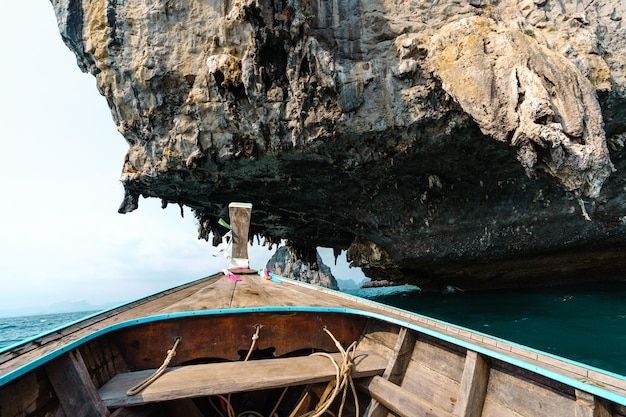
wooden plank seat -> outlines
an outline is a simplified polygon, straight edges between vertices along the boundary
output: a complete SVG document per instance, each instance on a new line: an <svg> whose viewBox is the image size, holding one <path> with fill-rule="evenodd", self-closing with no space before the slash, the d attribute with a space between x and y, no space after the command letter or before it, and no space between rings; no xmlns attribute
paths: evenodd
<svg viewBox="0 0 626 417"><path fill-rule="evenodd" d="M159 378L140 393L134 396L127 396L127 390L150 376L155 371L149 370L118 374L97 391L106 407L113 408L186 398L268 389L329 381L335 379L335 367L326 356L311 356L269 359L180 366L168 368ZM352 373L352 378L369 377L382 374L388 363L387 359L369 352L357 352ZM340 364L341 354L335 353L330 355Z"/></svg>

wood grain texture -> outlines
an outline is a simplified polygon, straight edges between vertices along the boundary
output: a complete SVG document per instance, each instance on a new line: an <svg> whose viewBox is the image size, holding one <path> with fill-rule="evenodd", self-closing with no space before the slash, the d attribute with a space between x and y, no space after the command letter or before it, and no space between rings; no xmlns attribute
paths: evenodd
<svg viewBox="0 0 626 417"><path fill-rule="evenodd" d="M229 206L230 223L232 232L232 258L244 259L248 260L248 250L247 252L249 230L252 206L243 206L238 203L231 203Z"/></svg>
<svg viewBox="0 0 626 417"><path fill-rule="evenodd" d="M396 343L382 378L397 385L400 384L404 376L415 345L415 338L414 333L405 328L401 328L397 338ZM365 414L369 417L385 417L388 413L387 408L382 405L378 400L372 398Z"/></svg>
<svg viewBox="0 0 626 417"><path fill-rule="evenodd" d="M425 401L414 395L409 391L398 386L380 377L376 376L364 382L361 386L368 391L372 398L376 399L389 410L395 414L402 417L452 417L451 414Z"/></svg>
<svg viewBox="0 0 626 417"><path fill-rule="evenodd" d="M430 338L421 336L416 342L412 357L402 381L401 386L428 403L435 404L443 410L449 413L454 413L458 405L462 375L464 367L465 357L460 355L457 350L452 350Z"/></svg>
<svg viewBox="0 0 626 417"><path fill-rule="evenodd" d="M48 378L43 369L34 371L17 380L9 382L0 389L0 416L4 417L25 416L37 415L43 410L56 408L61 410L60 416L65 416L55 397Z"/></svg>
<svg viewBox="0 0 626 417"><path fill-rule="evenodd" d="M25 344L0 354L0 375L10 372L74 341L95 331L111 325L145 316L152 315L169 306L192 295L209 283L224 277L220 274L211 277L205 278L158 293L102 313L80 322L55 331Z"/></svg>
<svg viewBox="0 0 626 417"><path fill-rule="evenodd" d="M108 407L119 407L186 398L259 390L329 381L335 378L335 368L328 358L320 356L304 356L306 357L283 358L242 362L229 362L186 366L169 369L158 379L139 394L134 396L127 396L126 391L152 374L152 370L121 374L115 377L99 390L100 397ZM361 352L355 359L355 366L352 374L355 378L382 374L388 361L376 355ZM331 354L335 360L340 361L340 354Z"/></svg>
<svg viewBox="0 0 626 417"><path fill-rule="evenodd" d="M550 356L464 329L348 296L341 293L286 280L281 283L265 280L255 275L241 274L242 281L234 282L219 274L147 298L91 318L87 322L70 326L0 355L0 375L102 328L125 321L162 313L220 309L234 307L296 306L337 307L369 311L442 333L574 378L611 389L620 394L626 393L626 385L623 380ZM292 310L276 313L219 314L221 324L199 317L209 317L194 313L194 317L164 320L162 324L146 324L147 334L140 325L111 333L107 336L131 369L137 370L156 367L161 363L174 338L184 332L183 341L171 365L206 362L213 358L237 360L249 347L254 324L263 324L258 349L274 349L278 357L301 349L318 349L334 351L333 347L319 345L329 343L320 329L325 325L344 342L352 342L362 335L359 348L392 359L397 349L399 325L351 314L334 313L337 317L331 319L319 313L307 317L306 324L290 322L300 314ZM573 388L527 371L491 359L488 387L482 416L558 416L561 409L568 415L589 415L589 403L579 399L577 406ZM396 383L413 396L450 414L467 412L470 395L464 399L467 362L464 348L424 334L420 334L403 378ZM43 378L35 378L41 392L41 398L33 399L40 391L25 390L19 404L15 400L6 401L11 386L23 386L19 379L11 382L0 394L0 408L8 406L25 410L56 407L56 399L42 370ZM84 355L91 378L99 385L124 367L109 366L118 353L105 346L96 349L88 344L79 348ZM614 404L604 407L616 416L626 417L625 408ZM590 412L603 417L602 400ZM20 376L21 381L33 381L33 375ZM53 403L41 401L46 395ZM386 366L392 379L395 372ZM232 318L238 315L242 318L239 322ZM189 335L199 335L195 340ZM122 331L128 336L123 340Z"/></svg>
<svg viewBox="0 0 626 417"><path fill-rule="evenodd" d="M576 412L575 417L611 417L610 406L606 401L598 398L593 395L583 391L577 390L575 391L576 397Z"/></svg>
<svg viewBox="0 0 626 417"><path fill-rule="evenodd" d="M346 346L358 339L367 320L365 317L345 315L334 313L303 313L293 312L288 314L280 313L257 313L199 316L174 319L142 324L120 330L110 335L122 352L130 371L136 371L159 367L177 337L181 337L181 341L169 366L176 366L191 363L203 363L227 360L234 361L242 359L250 347L256 324L261 326L256 346L258 350L271 350L274 356L279 357L305 349L311 354L314 350L332 352L337 350L333 341L322 329L326 327Z"/></svg>
<svg viewBox="0 0 626 417"><path fill-rule="evenodd" d="M460 417L480 417L486 395L487 387L489 376L489 367L485 359L474 351L468 350L466 358L464 370L460 388L459 401L458 406L455 411L455 416Z"/></svg>
<svg viewBox="0 0 626 417"><path fill-rule="evenodd" d="M70 416L93 417L101 417L111 415L100 398L91 380L83 360L80 354L77 350L73 350L49 363L46 367L46 371L53 386L60 403L66 415Z"/></svg>
<svg viewBox="0 0 626 417"><path fill-rule="evenodd" d="M505 408L523 416L536 417L568 417L575 416L576 402L570 396L538 383L501 370L492 368L490 372L487 394L487 399L500 404Z"/></svg>

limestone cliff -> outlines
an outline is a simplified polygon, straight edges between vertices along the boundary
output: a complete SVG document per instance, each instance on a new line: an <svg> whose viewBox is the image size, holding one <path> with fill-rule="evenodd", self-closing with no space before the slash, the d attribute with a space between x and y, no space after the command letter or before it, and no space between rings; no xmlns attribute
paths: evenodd
<svg viewBox="0 0 626 417"><path fill-rule="evenodd" d="M328 288L338 290L338 284L329 267L324 264L320 256L316 252L316 261L311 265L295 257L287 247L280 247L268 262L267 268L275 274L300 281Z"/></svg>
<svg viewBox="0 0 626 417"><path fill-rule="evenodd" d="M253 233L274 242L284 238L306 260L314 260L316 245L348 250L349 259L373 278L410 280L425 289L446 285L474 288L624 276L626 237L624 154L626 98L626 39L623 35L624 1L490 0L449 1L315 0L188 0L51 0L66 44L75 52L80 68L93 74L129 147L121 177L126 193L120 212L136 210L140 195L192 207L200 223L200 238L207 238L231 200L245 200L254 203Z"/></svg>

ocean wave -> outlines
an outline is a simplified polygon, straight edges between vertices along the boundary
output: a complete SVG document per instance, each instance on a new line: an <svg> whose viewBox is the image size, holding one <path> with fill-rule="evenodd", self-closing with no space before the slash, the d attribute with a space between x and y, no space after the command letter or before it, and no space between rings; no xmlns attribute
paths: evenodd
<svg viewBox="0 0 626 417"><path fill-rule="evenodd" d="M0 350L17 343L41 334L79 319L86 316L88 313L80 312L78 313L74 312L72 313L62 313L33 316L13 317L0 319Z"/></svg>

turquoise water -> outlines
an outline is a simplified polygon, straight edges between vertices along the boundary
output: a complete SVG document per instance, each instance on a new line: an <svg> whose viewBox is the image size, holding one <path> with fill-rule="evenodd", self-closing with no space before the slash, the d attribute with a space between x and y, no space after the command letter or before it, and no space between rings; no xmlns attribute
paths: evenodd
<svg viewBox="0 0 626 417"><path fill-rule="evenodd" d="M390 294L363 290L357 291L358 295L383 303L469 328L616 373L626 376L626 282L546 288L533 290L514 290L473 293L429 294L412 291Z"/></svg>
<svg viewBox="0 0 626 417"><path fill-rule="evenodd" d="M449 322L620 374L626 376L626 282L524 290L497 291L474 293L430 294L415 291L403 291L400 287L349 291L348 292L386 304ZM66 313L39 316L0 318L0 350L17 342L79 319L89 313Z"/></svg>
<svg viewBox="0 0 626 417"><path fill-rule="evenodd" d="M90 312L74 312L70 313L49 314L30 316L16 317L0 318L0 350L24 340L80 319L90 314Z"/></svg>

